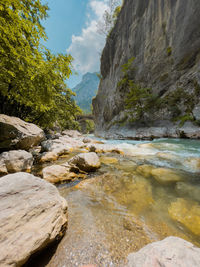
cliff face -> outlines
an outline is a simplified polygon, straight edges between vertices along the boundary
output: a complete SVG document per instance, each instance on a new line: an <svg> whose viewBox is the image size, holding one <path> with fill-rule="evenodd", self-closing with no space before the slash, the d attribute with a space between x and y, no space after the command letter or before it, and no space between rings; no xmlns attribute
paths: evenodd
<svg viewBox="0 0 200 267"><path fill-rule="evenodd" d="M102 77L97 95L93 102L93 106L96 123L96 134L104 137L127 138L177 137L200 138L200 23L200 4L199 0L155 0L150 1L142 0L126 0L114 28L108 38L101 59L101 73ZM142 88L151 88L154 100L148 110L143 110L142 114L138 119L134 118L134 104L131 115L125 104L125 99L129 90L128 86L119 86L119 82L123 77L122 67L129 59L134 57L135 58L128 72L129 79Z"/></svg>

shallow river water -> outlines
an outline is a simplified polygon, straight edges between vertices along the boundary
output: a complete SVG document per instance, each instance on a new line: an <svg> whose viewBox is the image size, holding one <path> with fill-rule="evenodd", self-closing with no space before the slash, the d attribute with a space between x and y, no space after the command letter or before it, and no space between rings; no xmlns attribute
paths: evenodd
<svg viewBox="0 0 200 267"><path fill-rule="evenodd" d="M123 154L109 153L100 155L102 163L101 167L97 172L90 174L87 180L58 186L60 193L68 202L69 210L69 222L66 234L50 257L41 255L35 266L62 267L68 267L81 266L85 264L93 264L99 267L126 266L128 254L138 250L147 244L164 238L171 235L178 236L192 242L200 247L200 142L192 140L159 139L151 142L127 141L112 140L104 142L115 144L124 152Z"/></svg>

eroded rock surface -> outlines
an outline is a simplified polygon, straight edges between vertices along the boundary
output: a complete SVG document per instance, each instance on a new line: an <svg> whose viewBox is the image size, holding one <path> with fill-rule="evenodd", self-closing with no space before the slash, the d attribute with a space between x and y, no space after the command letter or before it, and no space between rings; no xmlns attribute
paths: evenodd
<svg viewBox="0 0 200 267"><path fill-rule="evenodd" d="M30 123L28 123L16 117L12 117L2 114L0 114L0 149L1 151L5 150L16 149L22 149L27 150L34 146L37 146L44 138L44 133L42 129L35 125Z"/></svg>
<svg viewBox="0 0 200 267"><path fill-rule="evenodd" d="M64 198L60 197L58 190L54 186L47 182L30 174L24 173L13 174L7 175L0 179L0 266L5 267L11 267L23 265L33 253L40 250L53 241L60 238L64 233L67 226L67 204Z"/></svg>
<svg viewBox="0 0 200 267"><path fill-rule="evenodd" d="M139 0L126 0L124 4L113 29L108 36L106 44L101 57L101 80L98 92L96 97L93 101L93 110L95 121L97 135L109 138L121 138L148 139L164 137L176 137L200 138L200 128L196 122L199 122L200 114L200 104L199 100L200 90L200 31L199 33L200 23L199 17L200 9L200 3L196 0L186 1L188 0L157 0L153 1ZM144 109L145 104L141 96L142 108L142 112L138 109L140 115L137 117L137 105L131 110L131 114L126 110L125 99L129 90L128 85L120 86L119 81L123 79L122 66L127 63L129 59L134 59L133 63L128 66L128 76L135 86L152 89L153 96L153 100L148 102L148 108Z"/></svg>
<svg viewBox="0 0 200 267"><path fill-rule="evenodd" d="M0 175L17 172L25 171L30 172L33 164L33 158L32 154L27 152L28 151L20 150L12 150L8 152L2 152L4 153L0 154Z"/></svg>
<svg viewBox="0 0 200 267"><path fill-rule="evenodd" d="M64 165L55 165L49 166L44 168L42 172L43 176L44 179L49 182L54 183L58 183L66 181L69 181L76 177L77 177L76 173L70 171L70 165L66 164L62 164Z"/></svg>
<svg viewBox="0 0 200 267"><path fill-rule="evenodd" d="M79 168L79 169L87 172L89 171L93 171L99 168L101 164L99 158L96 153L92 152L88 153L81 153L72 158L69 162L69 164L73 164Z"/></svg>
<svg viewBox="0 0 200 267"><path fill-rule="evenodd" d="M148 245L143 248L137 252L129 254L128 258L129 262L128 267L156 267L160 266L167 267L200 267L200 248L195 247L193 244L182 239L177 237L168 237L161 241L155 242Z"/></svg>

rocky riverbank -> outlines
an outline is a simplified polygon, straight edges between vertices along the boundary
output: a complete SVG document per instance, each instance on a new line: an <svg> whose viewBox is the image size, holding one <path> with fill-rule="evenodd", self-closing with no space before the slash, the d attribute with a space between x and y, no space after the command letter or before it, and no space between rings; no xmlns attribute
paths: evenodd
<svg viewBox="0 0 200 267"><path fill-rule="evenodd" d="M131 266L142 267L151 262L153 267L159 262L164 265L170 262L172 266L184 266L188 261L193 262L193 267L199 266L199 249L181 239L171 238L148 246L136 254L129 254L140 249L149 243L162 239L170 235L178 236L199 245L197 240L200 233L199 224L199 188L192 183L196 180L200 171L200 157L194 155L194 147L189 157L183 158L173 152L184 148L174 144L147 143L138 145L111 143L104 143L93 138L86 137L76 131L68 130L58 133L52 133L47 135L35 125L24 122L17 118L0 115L0 145L1 149L0 162L0 265L5 267L12 266L21 266L27 262L31 256L64 236L50 262L43 265L40 257L36 259L36 266L65 266L72 267L90 263L100 266ZM173 256L169 250L174 243ZM178 227L179 223L186 231L181 231ZM182 258L182 250L186 256L186 260ZM74 187L69 187L69 183Z"/></svg>

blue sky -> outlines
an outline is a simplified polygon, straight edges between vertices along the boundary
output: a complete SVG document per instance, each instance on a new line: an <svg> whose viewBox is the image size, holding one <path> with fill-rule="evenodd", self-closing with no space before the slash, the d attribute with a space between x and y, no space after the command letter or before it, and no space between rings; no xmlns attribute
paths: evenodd
<svg viewBox="0 0 200 267"><path fill-rule="evenodd" d="M54 53L70 53L74 59L73 66L78 75L73 75L67 82L68 86L71 88L75 86L81 79L82 75L88 72L94 72L99 71L100 55L105 43L105 36L99 34L97 24L101 19L107 7L107 0L42 0L43 3L47 3L50 8L49 17L43 23L49 40L44 44Z"/></svg>

